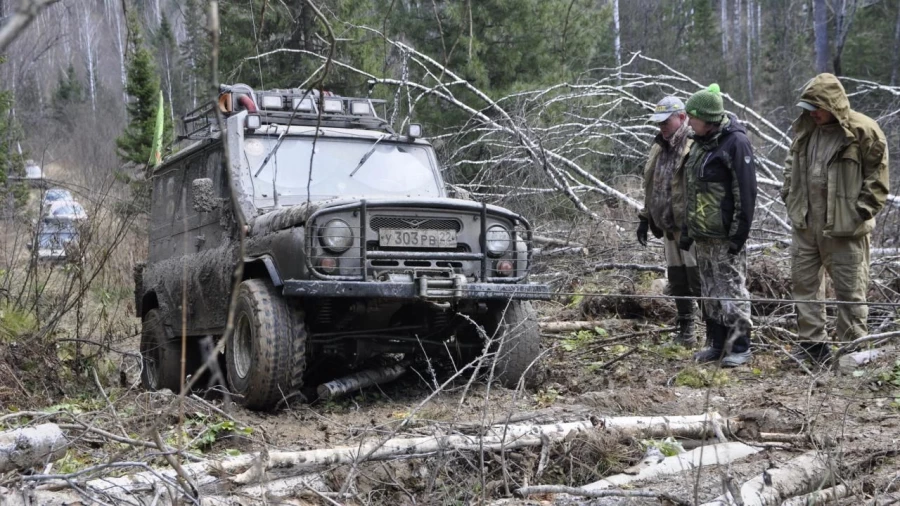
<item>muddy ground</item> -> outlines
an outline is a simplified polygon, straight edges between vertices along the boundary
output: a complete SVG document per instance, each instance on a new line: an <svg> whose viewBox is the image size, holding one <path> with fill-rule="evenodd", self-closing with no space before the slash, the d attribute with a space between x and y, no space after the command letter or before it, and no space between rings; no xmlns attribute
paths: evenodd
<svg viewBox="0 0 900 506"><path fill-rule="evenodd" d="M697 415L711 411L752 421L730 438L760 445L759 432L804 434L837 440L837 445L821 449L831 456L838 480L850 485L855 495L836 504L856 505L900 487L900 354L894 350L855 372L783 363L791 346L790 305L756 306L755 355L751 365L730 371L690 363L691 351L674 345L667 329L674 323L674 304L664 300L593 297L593 293L659 294L665 289L659 274L643 272L590 273L590 259L581 258L568 267L558 264L536 271L536 279L551 280L562 295L555 302L536 304L542 321L594 320L593 328L577 332L543 333L545 380L536 390L508 390L467 374L448 382L454 370L446 361L418 361L403 378L335 400L304 402L295 397L274 413L253 413L219 396L178 400L171 393L142 391L139 380L138 339L139 325L127 294L100 308L97 303L107 292L90 293L92 302L85 309L81 370L74 370L71 321L42 343L23 338L0 347L0 420L8 427L43 421L90 426L148 443L156 429L165 442L202 458L215 459L246 452L332 448L391 437L478 432L478 428L501 423L549 423L625 415ZM521 486L543 484L579 486L622 472L642 459L647 445L661 443L599 433L579 433L547 448L543 465L540 446L505 452L448 451L387 461L320 469L331 489L345 494L326 498L297 489L295 498L271 504L658 504L658 499L591 499L545 494L522 499L512 493ZM725 469L711 467L632 487L663 492L690 504L699 504L723 493L722 476L727 473L739 484L815 447L809 443L774 445ZM61 474L75 473L112 460L167 465L154 448L114 442L93 432L70 429L72 444L65 457L42 472ZM785 258L773 255L751 264L751 289L756 297L783 297L791 291L784 281ZM869 322L890 331L894 315L872 311L882 319ZM6 473L0 485L8 488L22 485L18 473ZM627 261L652 264L657 261L653 251ZM215 494L229 493L224 476ZM705 441L683 441L687 449ZM53 414L22 416L28 410Z"/></svg>
<svg viewBox="0 0 900 506"><path fill-rule="evenodd" d="M5 411L53 408L68 413L66 417L139 439L149 439L148 430L156 425L167 442L208 458L263 450L299 450L354 445L377 438L428 435L505 422L546 423L622 415L697 415L708 411L758 421L733 437L755 442L759 432L806 433L838 439L838 445L828 449L842 478L861 494L840 504L864 504L864 498L898 488L900 466L892 451L900 447L900 366L895 352L849 375L822 368L807 371L782 363L789 345L762 332L756 337L757 352L750 366L723 372L715 366L699 367L690 363L690 351L673 344L668 333L654 331L671 322L610 318L598 320L595 331L544 335L546 380L537 391L513 391L465 376L438 389L452 372L445 364L432 375L423 361L401 379L333 401L308 403L292 401L275 413L254 413L220 398L190 398L173 407L171 394L142 392L137 382L135 356L120 356L120 372L109 376L104 387L109 404L96 386L85 386L78 397L50 393L24 401L15 391L29 387L27 371L22 386L8 376L1 382ZM552 447L545 470L537 477L540 447L500 453L451 452L362 465L354 473L341 504L464 504L500 501L505 504L661 504L657 499L578 499L568 496L542 495L523 500L510 494L522 485L549 484L579 486L622 471L642 459L646 442L583 433ZM162 464L147 448L123 447L86 434L56 466L58 472L72 472L111 458L148 460ZM722 469L706 468L650 483L646 487L698 504L722 494ZM814 447L810 443L769 449L730 466L728 472L739 484ZM540 308L545 319L581 317L577 305L546 304ZM322 470L335 491L348 482L348 468L343 466ZM22 364L15 347L4 350L6 368ZM302 504L331 504L328 500L298 492ZM123 352L134 352L135 338L120 342Z"/></svg>

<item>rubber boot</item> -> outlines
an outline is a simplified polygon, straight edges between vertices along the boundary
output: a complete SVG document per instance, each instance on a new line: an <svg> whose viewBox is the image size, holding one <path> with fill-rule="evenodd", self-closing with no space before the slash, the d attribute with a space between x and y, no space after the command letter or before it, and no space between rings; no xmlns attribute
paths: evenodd
<svg viewBox="0 0 900 506"><path fill-rule="evenodd" d="M702 297L699 267L694 267L685 267L685 271L687 279L687 282L690 292L689 294L695 297ZM701 314L701 318L706 319L707 318L704 312L704 302L698 299L696 302Z"/></svg>
<svg viewBox="0 0 900 506"><path fill-rule="evenodd" d="M697 344L697 340L694 334L694 318L692 314L688 315L682 315L680 313L676 321L676 326L677 328L674 340L675 343L686 348L694 348Z"/></svg>
<svg viewBox="0 0 900 506"><path fill-rule="evenodd" d="M795 346L791 353L791 358L785 359L784 362L787 365L797 365L798 362L809 361L813 363L822 365L828 363L832 357L829 344L828 342L808 341L804 341Z"/></svg>
<svg viewBox="0 0 900 506"><path fill-rule="evenodd" d="M688 348L693 348L696 344L696 339L694 336L694 302L690 299L676 299L675 303L677 311L675 343ZM676 296L691 296L691 289L687 272L687 268L683 266L669 266L667 269L667 275L669 282L669 294Z"/></svg>
<svg viewBox="0 0 900 506"><path fill-rule="evenodd" d="M731 368L738 367L747 363L752 357L752 353L750 350L750 342L751 326L749 322L741 320L738 324L731 328L727 328L726 339L732 339L731 348L722 361L722 367Z"/></svg>
<svg viewBox="0 0 900 506"><path fill-rule="evenodd" d="M694 355L693 359L699 363L704 363L718 361L722 356L724 352L724 347L727 334L727 327L713 320L706 320L706 347L702 350Z"/></svg>

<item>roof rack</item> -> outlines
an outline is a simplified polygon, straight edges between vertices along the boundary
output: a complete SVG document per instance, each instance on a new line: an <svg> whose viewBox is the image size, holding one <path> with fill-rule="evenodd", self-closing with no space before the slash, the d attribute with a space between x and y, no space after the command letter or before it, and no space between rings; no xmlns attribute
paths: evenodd
<svg viewBox="0 0 900 506"><path fill-rule="evenodd" d="M249 113L246 128L251 131L266 125L295 125L376 130L394 134L391 125L376 113L376 106L385 107L386 100L366 98L337 96L330 92L321 93L317 90L283 89L256 91L244 84L220 85L220 94L217 101L204 104L182 116L182 130L178 139L200 139L212 137L219 129L216 117L216 107L226 117L245 110Z"/></svg>

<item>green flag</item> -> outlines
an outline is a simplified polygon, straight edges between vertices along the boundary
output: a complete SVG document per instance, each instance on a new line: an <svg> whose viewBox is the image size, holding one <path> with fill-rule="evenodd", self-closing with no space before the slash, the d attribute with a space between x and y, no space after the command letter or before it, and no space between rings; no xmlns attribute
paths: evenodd
<svg viewBox="0 0 900 506"><path fill-rule="evenodd" d="M162 90L160 90L159 97L154 138L152 146L149 164L155 167L161 163L161 147L164 128L164 100Z"/></svg>

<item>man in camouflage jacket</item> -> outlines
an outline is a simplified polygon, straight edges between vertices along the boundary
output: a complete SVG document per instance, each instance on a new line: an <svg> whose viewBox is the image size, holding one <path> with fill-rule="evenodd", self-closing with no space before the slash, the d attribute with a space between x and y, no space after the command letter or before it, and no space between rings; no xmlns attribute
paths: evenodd
<svg viewBox="0 0 900 506"><path fill-rule="evenodd" d="M791 247L793 295L796 300L816 300L823 296L823 270L832 277L836 299L840 301L865 302L869 279L870 234L875 224L875 216L884 206L889 192L888 149L884 133L872 119L851 109L848 98L839 80L832 74L824 73L816 76L806 86L797 105L804 110L793 125L794 137L786 163L782 197L787 207L793 230ZM823 361L830 356L825 329L825 308L820 304L796 304L800 340L797 357ZM840 305L837 309L837 339L850 340L867 335L867 305Z"/></svg>
<svg viewBox="0 0 900 506"><path fill-rule="evenodd" d="M749 293L745 285L747 265L745 244L748 238L756 205L757 187L752 148L745 129L733 115L726 114L718 85L713 84L709 88L693 94L685 105L690 125L694 131L693 144L684 164L686 209L680 247L687 250L693 242L701 277L702 296L719 300L705 300L703 305L707 331L707 347L693 357L699 362L721 361L722 367L736 367L750 360L750 335L752 326L749 302L728 299L749 299Z"/></svg>
<svg viewBox="0 0 900 506"><path fill-rule="evenodd" d="M664 238L664 252L667 264L668 294L678 296L700 296L700 277L693 251L681 251L678 246L684 215L684 175L680 165L692 142L688 137L690 130L682 101L673 96L667 96L658 103L648 121L658 126L660 131L655 138L644 171L644 184L645 198L644 207L639 214L640 223L637 232L637 240L646 247L649 229L656 238ZM696 343L694 335L694 321L695 303L689 299L676 299L677 313L675 342L692 348Z"/></svg>

